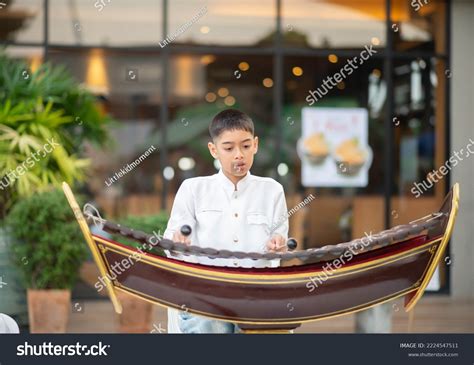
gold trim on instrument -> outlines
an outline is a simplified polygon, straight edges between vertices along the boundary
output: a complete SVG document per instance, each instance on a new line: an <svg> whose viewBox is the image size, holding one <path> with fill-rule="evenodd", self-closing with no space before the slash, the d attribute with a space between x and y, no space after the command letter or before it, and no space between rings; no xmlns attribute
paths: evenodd
<svg viewBox="0 0 474 365"><path fill-rule="evenodd" d="M107 273L107 270L101 258L97 248L94 242L93 237L89 229L89 227L75 198L69 186L66 182L63 182L62 187L64 193L79 225L81 230L88 245L91 251L95 262L99 269L99 271L102 277L106 277ZM121 304L116 295L114 289L112 285L105 285L110 298L113 304L116 313L122 313L122 308Z"/></svg>
<svg viewBox="0 0 474 365"><path fill-rule="evenodd" d="M422 296L438 265L445 250L451 236L456 218L459 207L459 183L455 183L452 188L452 192L451 209L449 218L447 224L446 229L443 236L442 241L438 247L433 260L428 269L428 271L421 284L419 289L415 294L405 306L405 311L409 311L414 308L416 304Z"/></svg>

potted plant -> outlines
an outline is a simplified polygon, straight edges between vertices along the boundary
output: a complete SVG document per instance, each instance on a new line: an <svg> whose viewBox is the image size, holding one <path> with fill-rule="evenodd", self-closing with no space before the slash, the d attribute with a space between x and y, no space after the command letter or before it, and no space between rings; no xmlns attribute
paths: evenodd
<svg viewBox="0 0 474 365"><path fill-rule="evenodd" d="M64 68L47 64L42 65L33 73L26 62L9 58L0 50L0 129L0 270L7 285L3 286L0 298L0 307L3 312L12 316L22 325L27 325L26 301L24 290L18 281L19 271L10 261L11 248L15 243L11 236L10 229L3 219L16 202L32 194L49 189L51 185L59 187L62 180L71 183L84 180L89 161L78 157L86 140L101 146L108 140L106 125L112 120L101 112L94 95L77 84Z"/></svg>
<svg viewBox="0 0 474 365"><path fill-rule="evenodd" d="M71 289L78 277L79 267L86 257L87 249L83 242L83 237L74 216L61 190L55 190L35 194L16 203L5 220L18 243L13 247L14 259L21 271L24 282L27 288L28 310L31 333L65 333L71 306Z"/></svg>
<svg viewBox="0 0 474 365"><path fill-rule="evenodd" d="M153 318L153 304L134 297L128 294L119 291L117 294L123 309L122 314L118 316L120 333L145 333L150 332ZM168 215L164 212L159 214L147 216L135 216L131 215L121 220L119 224L138 230L161 237L166 227L168 219ZM114 238L114 240L130 247L143 249L143 245L135 241L129 240L117 235ZM164 253L159 247L152 250L152 254L163 255L164 257Z"/></svg>

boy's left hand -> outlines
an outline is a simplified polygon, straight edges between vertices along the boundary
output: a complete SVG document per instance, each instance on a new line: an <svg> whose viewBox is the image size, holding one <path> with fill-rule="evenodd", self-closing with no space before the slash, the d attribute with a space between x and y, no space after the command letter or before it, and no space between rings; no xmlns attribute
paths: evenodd
<svg viewBox="0 0 474 365"><path fill-rule="evenodd" d="M268 252L287 252L288 248L286 244L286 240L281 235L277 234L276 233L266 244L266 248Z"/></svg>

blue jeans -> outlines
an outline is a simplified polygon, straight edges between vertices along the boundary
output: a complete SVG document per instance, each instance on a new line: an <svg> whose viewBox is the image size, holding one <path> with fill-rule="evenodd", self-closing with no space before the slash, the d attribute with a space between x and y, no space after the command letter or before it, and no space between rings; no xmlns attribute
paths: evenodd
<svg viewBox="0 0 474 365"><path fill-rule="evenodd" d="M180 311L178 317L179 327L182 333L187 333L191 334L196 333L213 333L218 334L239 333L240 331L237 325L233 323L217 320L211 319L196 315L191 314L187 312Z"/></svg>

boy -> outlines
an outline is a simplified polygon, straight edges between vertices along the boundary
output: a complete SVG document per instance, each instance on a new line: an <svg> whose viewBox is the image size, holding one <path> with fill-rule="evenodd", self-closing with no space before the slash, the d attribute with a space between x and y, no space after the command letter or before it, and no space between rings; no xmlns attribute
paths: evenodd
<svg viewBox="0 0 474 365"><path fill-rule="evenodd" d="M288 235L288 216L283 186L271 178L250 175L254 157L258 149L258 137L254 136L254 125L249 116L237 110L229 109L217 114L210 124L209 131L212 141L207 144L211 155L220 162L221 168L216 175L186 179L181 185L176 195L167 228L163 236L174 241L222 250L253 252L285 252ZM168 333L231 333L239 331L235 324L206 318L173 309L168 309ZM280 260L222 259L212 259L202 256L191 257L168 253L172 256L179 256L181 259L207 265L239 267L255 267L278 266ZM192 234L187 238L180 233L180 227L185 224L191 226Z"/></svg>

